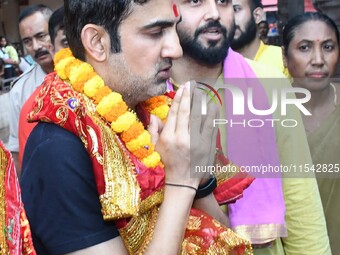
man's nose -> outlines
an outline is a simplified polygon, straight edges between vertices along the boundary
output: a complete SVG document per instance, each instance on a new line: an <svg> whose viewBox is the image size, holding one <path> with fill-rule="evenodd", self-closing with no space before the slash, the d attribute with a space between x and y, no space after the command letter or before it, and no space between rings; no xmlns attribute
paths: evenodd
<svg viewBox="0 0 340 255"><path fill-rule="evenodd" d="M182 48L179 41L179 38L175 29L173 29L165 40L161 54L162 58L166 58L177 59L181 57L183 53Z"/></svg>
<svg viewBox="0 0 340 255"><path fill-rule="evenodd" d="M220 18L220 14L216 4L215 0L209 0L207 4L206 12L204 16L204 19L207 20L219 20Z"/></svg>
<svg viewBox="0 0 340 255"><path fill-rule="evenodd" d="M41 48L42 48L41 44L37 39L33 37L32 40L32 47L34 51L36 51Z"/></svg>

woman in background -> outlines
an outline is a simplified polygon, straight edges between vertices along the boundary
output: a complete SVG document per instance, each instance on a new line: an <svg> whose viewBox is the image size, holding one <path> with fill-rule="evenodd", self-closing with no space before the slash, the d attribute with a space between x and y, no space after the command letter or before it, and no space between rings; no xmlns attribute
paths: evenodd
<svg viewBox="0 0 340 255"><path fill-rule="evenodd" d="M305 88L311 92L311 99L304 105L311 114L310 116L302 116L314 165L310 171L315 171L318 178L318 183L325 214L332 252L334 254L338 254L340 250L340 219L338 216L340 213L340 203L338 203L340 194L340 165L340 87L331 79L335 72L339 56L339 32L336 25L328 16L318 13L305 13L291 19L284 28L283 33L283 55L284 61L293 79L293 86Z"/></svg>

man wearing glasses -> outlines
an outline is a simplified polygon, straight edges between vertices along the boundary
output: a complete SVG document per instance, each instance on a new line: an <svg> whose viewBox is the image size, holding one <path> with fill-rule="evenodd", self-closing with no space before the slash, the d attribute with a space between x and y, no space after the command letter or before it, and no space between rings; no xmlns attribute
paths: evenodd
<svg viewBox="0 0 340 255"><path fill-rule="evenodd" d="M16 164L17 169L20 169L18 162L19 143L18 140L18 125L20 112L25 102L37 87L41 85L46 74L52 72L54 68L52 55L50 53L52 46L48 30L48 22L53 11L46 6L41 4L36 4L24 9L19 16L19 31L23 45L28 53L32 56L36 63L15 81L14 82L14 86L10 92L9 122L10 132L8 147L12 153Z"/></svg>

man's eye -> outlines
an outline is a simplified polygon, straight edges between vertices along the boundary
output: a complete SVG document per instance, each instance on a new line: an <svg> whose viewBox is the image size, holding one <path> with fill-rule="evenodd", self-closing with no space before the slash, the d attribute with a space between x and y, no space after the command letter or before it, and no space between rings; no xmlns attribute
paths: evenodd
<svg viewBox="0 0 340 255"><path fill-rule="evenodd" d="M162 30L164 29L157 29L159 30L155 30L150 33L151 36L154 37L161 37L162 36L164 31Z"/></svg>
<svg viewBox="0 0 340 255"><path fill-rule="evenodd" d="M31 40L27 39L26 39L22 41L24 45L29 45L31 42Z"/></svg>
<svg viewBox="0 0 340 255"><path fill-rule="evenodd" d="M63 47L67 48L68 46L69 48L68 41L67 40L62 42Z"/></svg>
<svg viewBox="0 0 340 255"><path fill-rule="evenodd" d="M189 0L189 1L192 5L196 5L200 3L200 0Z"/></svg>
<svg viewBox="0 0 340 255"><path fill-rule="evenodd" d="M242 9L238 6L233 6L234 12L236 13L240 11Z"/></svg>

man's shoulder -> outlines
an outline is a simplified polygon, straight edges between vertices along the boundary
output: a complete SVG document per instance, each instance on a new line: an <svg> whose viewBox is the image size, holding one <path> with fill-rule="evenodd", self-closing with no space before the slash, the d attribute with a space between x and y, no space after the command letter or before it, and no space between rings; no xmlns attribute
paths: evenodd
<svg viewBox="0 0 340 255"><path fill-rule="evenodd" d="M273 61L278 61L283 63L282 56L282 51L281 47L273 45L266 45L266 47L264 51L261 55L260 58L262 57L271 59Z"/></svg>
<svg viewBox="0 0 340 255"><path fill-rule="evenodd" d="M260 78L286 78L286 77L283 73L272 67L261 63L250 59L246 59L247 62L253 70L257 77Z"/></svg>
<svg viewBox="0 0 340 255"><path fill-rule="evenodd" d="M15 85L24 83L32 74L33 73L34 73L37 68L37 64L35 64L31 66L23 73L16 79L13 82L13 87L14 89Z"/></svg>
<svg viewBox="0 0 340 255"><path fill-rule="evenodd" d="M45 74L46 75L42 69L39 65L35 63L34 65L30 66L28 70L27 70L16 79L13 82L13 88L12 86L11 92L13 91L15 92L20 91L23 89L23 85L29 82L30 83L37 80L37 79L41 79L42 80L37 82L42 82L44 78ZM33 84L32 84L33 86L35 85Z"/></svg>
<svg viewBox="0 0 340 255"><path fill-rule="evenodd" d="M83 145L80 139L76 135L54 123L38 122L36 126L33 129L28 138L25 151L27 150L29 155L33 154L36 149L40 149L40 153L49 154L52 152L50 151L45 151L52 146L55 150L65 150L71 148L74 150L77 148L81 151L83 151Z"/></svg>
<svg viewBox="0 0 340 255"><path fill-rule="evenodd" d="M56 142L61 142L62 140L67 141L71 141L76 145L75 141L81 142L80 141L80 139L75 135L69 131L64 128L59 126L59 125L52 123L43 122L39 122L32 133L33 135L31 136L35 136L37 140L41 142L45 142L47 138L48 139L55 139ZM80 142L79 145L83 145Z"/></svg>
<svg viewBox="0 0 340 255"><path fill-rule="evenodd" d="M265 45L267 46L266 49L268 50L282 53L282 48L280 46L272 45Z"/></svg>
<svg viewBox="0 0 340 255"><path fill-rule="evenodd" d="M281 72L277 69L271 66L257 62L257 61L250 60L246 59L253 70L256 76L260 81L262 85L269 95L272 95L273 91L274 88L278 89L289 88L291 87L291 84L288 78Z"/></svg>
<svg viewBox="0 0 340 255"><path fill-rule="evenodd" d="M12 51L16 49L12 46L12 45L8 45L4 48L7 50Z"/></svg>

